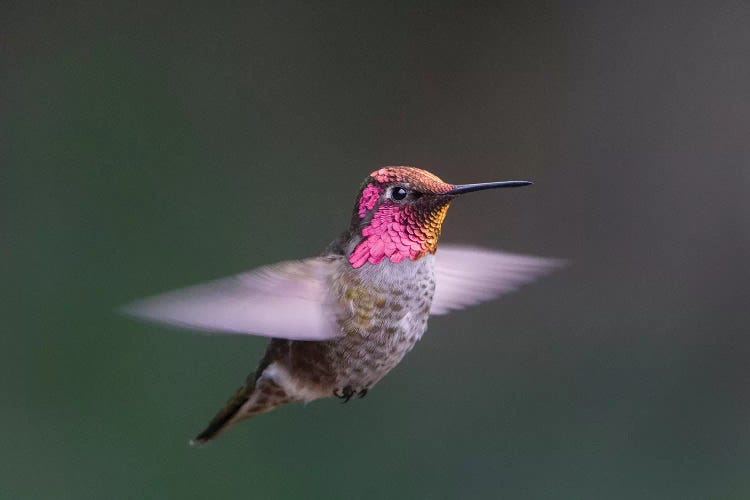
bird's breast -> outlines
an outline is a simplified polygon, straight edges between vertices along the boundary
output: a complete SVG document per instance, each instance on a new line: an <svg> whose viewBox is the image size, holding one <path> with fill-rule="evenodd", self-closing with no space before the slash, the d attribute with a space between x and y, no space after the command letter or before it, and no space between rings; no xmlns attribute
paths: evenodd
<svg viewBox="0 0 750 500"><path fill-rule="evenodd" d="M393 263L386 261L356 269L346 268L333 278L332 289L338 308L336 318L343 335L339 340L332 341L331 362L338 367L340 383L348 383L360 388L370 387L395 366L423 335L426 327L435 286L432 254L416 260Z"/></svg>

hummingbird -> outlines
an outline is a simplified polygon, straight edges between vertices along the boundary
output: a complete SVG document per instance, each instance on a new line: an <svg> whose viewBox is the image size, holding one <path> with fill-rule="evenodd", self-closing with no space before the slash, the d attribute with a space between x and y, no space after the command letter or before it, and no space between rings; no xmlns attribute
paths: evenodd
<svg viewBox="0 0 750 500"><path fill-rule="evenodd" d="M442 224L453 199L475 191L531 185L530 181L508 181L453 185L425 170L407 166L389 166L373 171L360 186L348 228L324 250L321 256L269 265L230 277L142 299L125 307L125 312L137 318L201 330L260 335L271 338L257 367L191 444L205 443L233 424L288 403L336 397L346 402L355 396L361 398L403 359L424 334L429 317L483 302L510 291L558 267L561 261L460 245L438 245Z"/></svg>

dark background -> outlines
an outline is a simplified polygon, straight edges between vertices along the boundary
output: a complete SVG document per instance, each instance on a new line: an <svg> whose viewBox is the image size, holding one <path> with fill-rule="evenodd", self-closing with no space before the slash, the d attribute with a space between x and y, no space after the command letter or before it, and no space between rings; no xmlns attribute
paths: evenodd
<svg viewBox="0 0 750 500"><path fill-rule="evenodd" d="M0 19L0 152L0 261L3 327L0 366L0 494L5 498L609 498L750 498L750 338L748 334L750 227L750 8L746 2L509 2L494 6L253 3L53 2L4 2ZM453 204L444 227L443 240L570 259L569 268L501 300L433 320L423 341L367 398L344 406L333 400L286 407L236 427L207 448L193 449L186 444L257 363L265 342L253 337L197 335L130 321L113 313L114 307L135 298L273 262L317 254L348 222L357 186L371 170L390 163L421 166L454 183L523 178L536 180L532 188L475 194Z"/></svg>

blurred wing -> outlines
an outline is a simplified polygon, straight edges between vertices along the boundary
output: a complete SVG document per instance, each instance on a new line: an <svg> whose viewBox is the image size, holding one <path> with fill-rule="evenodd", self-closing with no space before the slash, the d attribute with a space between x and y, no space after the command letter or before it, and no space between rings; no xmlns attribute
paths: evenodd
<svg viewBox="0 0 750 500"><path fill-rule="evenodd" d="M301 261L290 261L263 267L242 274L142 299L124 307L123 311L127 314L141 319L165 323L194 329L258 335L299 340L325 340L338 336L339 332L326 304L328 293L328 279L336 265L337 261L323 258L314 258Z"/></svg>
<svg viewBox="0 0 750 500"><path fill-rule="evenodd" d="M438 315L490 300L503 294L510 292L565 264L560 260L513 254L472 247L443 244L439 246L435 256L435 270L436 288L430 314Z"/></svg>

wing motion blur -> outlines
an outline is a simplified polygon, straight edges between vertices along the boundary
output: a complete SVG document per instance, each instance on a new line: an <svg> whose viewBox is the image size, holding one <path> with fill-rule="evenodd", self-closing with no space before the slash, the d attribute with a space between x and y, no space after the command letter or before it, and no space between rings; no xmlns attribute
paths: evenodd
<svg viewBox="0 0 750 500"><path fill-rule="evenodd" d="M329 279L339 261L335 259L318 257L304 260L283 262L222 279L141 299L122 308L124 313L137 318L198 330L256 335L296 340L315 341L334 339L340 335L329 302ZM560 267L564 262L559 260L513 254L466 246L442 244L438 249L435 260L436 288L431 310L431 315L440 315L493 299Z"/></svg>
<svg viewBox="0 0 750 500"><path fill-rule="evenodd" d="M298 340L326 340L339 336L339 331L326 306L329 276L337 263L336 259L312 258L300 261L289 261L263 267L244 273L210 282L142 299L122 308L124 313L141 319L201 330L257 335Z"/></svg>
<svg viewBox="0 0 750 500"><path fill-rule="evenodd" d="M560 260L514 254L467 246L443 244L438 247L435 257L436 288L431 310L431 315L440 315L493 299L503 294L508 293L564 265L564 261Z"/></svg>

